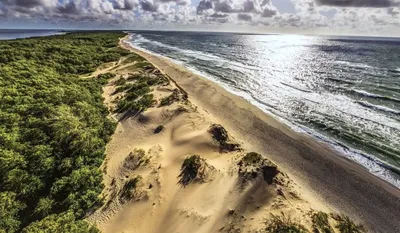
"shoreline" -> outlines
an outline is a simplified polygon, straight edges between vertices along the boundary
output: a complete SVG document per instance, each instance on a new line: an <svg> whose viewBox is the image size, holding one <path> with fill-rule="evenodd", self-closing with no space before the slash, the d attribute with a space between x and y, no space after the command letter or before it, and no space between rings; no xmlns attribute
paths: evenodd
<svg viewBox="0 0 400 233"><path fill-rule="evenodd" d="M300 134L305 134L313 140L328 146L333 153L360 165L366 169L375 176L396 187L400 190L400 170L396 167L365 151L350 147L342 142L331 138L315 130L299 124L292 123L287 119L283 118L278 115L271 112L265 108L266 103L261 100L256 98L240 88L236 90L236 89L223 82L218 80L211 76L198 70L194 67L186 66L180 61L158 54L143 48L136 47L128 42L128 46L133 47L138 50L156 56L161 57L173 62L175 64L185 67L188 71L200 76L223 88L230 93L244 99L267 115L271 116L280 123L289 127L293 131ZM128 32L127 39L130 35Z"/></svg>
<svg viewBox="0 0 400 233"><path fill-rule="evenodd" d="M368 228L375 232L393 232L400 231L400 224L394 219L390 219L389 216L395 216L400 214L400 191L394 186L370 173L366 168L341 156L331 148L318 142L310 136L296 132L244 99L229 92L217 84L201 76L196 74L166 58L157 56L134 48L122 42L123 47L144 57L156 67L171 78L180 87L188 93L190 101L204 109L206 114L217 121L223 121L225 126L234 137L244 141L248 149L260 151L277 164L306 191L317 194L320 200L326 201L332 208L342 211L357 219L361 219Z"/></svg>

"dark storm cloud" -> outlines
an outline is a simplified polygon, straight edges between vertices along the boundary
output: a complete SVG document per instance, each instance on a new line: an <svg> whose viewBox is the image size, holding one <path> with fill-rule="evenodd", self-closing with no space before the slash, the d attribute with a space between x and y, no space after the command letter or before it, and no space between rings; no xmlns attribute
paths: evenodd
<svg viewBox="0 0 400 233"><path fill-rule="evenodd" d="M146 11L153 12L157 12L158 10L158 5L153 3L154 2L151 2L147 0L142 0L141 2L140 0L140 5L143 10Z"/></svg>
<svg viewBox="0 0 400 233"><path fill-rule="evenodd" d="M244 21L250 21L252 20L252 16L248 14L241 13L237 15L238 19Z"/></svg>
<svg viewBox="0 0 400 233"><path fill-rule="evenodd" d="M4 4L4 5L15 6L27 8L31 8L44 5L44 1L42 0L1 0L0 2Z"/></svg>
<svg viewBox="0 0 400 233"><path fill-rule="evenodd" d="M225 13L233 13L235 12L231 5L227 2L226 1L220 2L218 1L215 3L214 10L217 11Z"/></svg>
<svg viewBox="0 0 400 233"><path fill-rule="evenodd" d="M201 14L202 12L213 8L213 5L211 1L209 0L204 0L200 1L196 9L197 14Z"/></svg>
<svg viewBox="0 0 400 233"><path fill-rule="evenodd" d="M341 7L365 7L378 8L382 8L396 6L400 6L399 3L392 0L316 0L316 3L320 5L332 6Z"/></svg>
<svg viewBox="0 0 400 233"><path fill-rule="evenodd" d="M241 5L239 4L234 4L236 3L232 1L216 0L201 0L198 5L196 9L197 10L197 14L202 14L202 12L207 10L212 9L216 12L229 13L227 14L234 13L260 13L261 10L257 8L259 8L258 1L250 0L244 1Z"/></svg>
<svg viewBox="0 0 400 233"><path fill-rule="evenodd" d="M58 12L64 14L77 14L75 15L79 14L79 10L74 1L71 1L69 2L64 5L58 6L57 9Z"/></svg>

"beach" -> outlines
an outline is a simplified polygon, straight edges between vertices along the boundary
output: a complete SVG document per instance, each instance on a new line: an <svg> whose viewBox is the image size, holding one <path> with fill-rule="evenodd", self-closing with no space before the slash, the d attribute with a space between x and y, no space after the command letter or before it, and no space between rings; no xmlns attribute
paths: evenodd
<svg viewBox="0 0 400 233"><path fill-rule="evenodd" d="M156 56L130 47L126 44L122 43L124 47L142 56L167 75L180 87L188 93L189 99L207 118L222 124L233 137L241 140L244 149L260 152L274 162L293 180L297 183L305 195L311 197L337 211L345 213L366 225L373 232L400 232L400 224L393 216L398 216L400 212L400 191L393 186L369 173L366 169L357 164L341 157L329 147L320 143L305 135L294 132L288 127L263 112L243 99L228 92L216 84L200 76L195 74L165 58Z"/></svg>

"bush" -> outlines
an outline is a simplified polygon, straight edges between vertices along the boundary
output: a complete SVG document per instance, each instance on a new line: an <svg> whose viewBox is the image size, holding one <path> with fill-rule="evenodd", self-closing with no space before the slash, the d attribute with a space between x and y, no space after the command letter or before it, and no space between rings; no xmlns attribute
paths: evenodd
<svg viewBox="0 0 400 233"><path fill-rule="evenodd" d="M320 211L321 212L313 212L311 216L313 226L312 224L312 226L315 233L334 233L333 229L332 228L329 223L329 218L328 214Z"/></svg>
<svg viewBox="0 0 400 233"><path fill-rule="evenodd" d="M116 81L115 82L116 87L117 86L121 86L126 84L126 79L125 79L122 77L121 77Z"/></svg>
<svg viewBox="0 0 400 233"><path fill-rule="evenodd" d="M274 178L279 172L276 165L259 154L254 152L250 152L245 155L238 163L239 167L238 174L241 182L244 184L248 181L252 180L256 178L261 175L262 175L264 179L268 184L272 184Z"/></svg>
<svg viewBox="0 0 400 233"><path fill-rule="evenodd" d="M209 131L212 135L214 140L219 144L220 151L231 151L240 150L240 145L235 143L230 143L229 141L229 137L228 133L222 125L216 124L212 124L209 130Z"/></svg>
<svg viewBox="0 0 400 233"><path fill-rule="evenodd" d="M332 213L332 217L335 221L336 219L337 225L335 226L339 231L341 233L365 233L366 231L365 227L363 225L354 223L348 216L333 214Z"/></svg>
<svg viewBox="0 0 400 233"><path fill-rule="evenodd" d="M261 163L264 159L261 154L260 154L253 152L249 152L243 157L242 161L245 166L250 165L257 165Z"/></svg>
<svg viewBox="0 0 400 233"><path fill-rule="evenodd" d="M114 94L124 92L123 97L116 101L117 105L115 111L117 113L121 113L129 111L131 112L138 113L144 111L153 106L156 102L153 95L149 93L151 92L150 86L161 85L170 82L165 76L161 75L156 75L153 73L142 73L132 75L127 78L128 81L135 81L132 83L126 83L126 81L117 81L115 85L120 84L115 90ZM152 66L146 66L144 67L151 67L151 72L156 69ZM150 63L144 62L148 65ZM142 64L142 62L136 64ZM137 69L140 67L136 67Z"/></svg>
<svg viewBox="0 0 400 233"><path fill-rule="evenodd" d="M136 170L136 169L149 163L150 159L151 158L147 158L146 155L145 151L142 149L136 149L128 155L125 159L123 165L126 168L130 170Z"/></svg>
<svg viewBox="0 0 400 233"><path fill-rule="evenodd" d="M136 190L140 183L142 179L142 177L140 176L136 176L136 177L127 181L120 192L120 199L123 201L130 200L136 196Z"/></svg>
<svg viewBox="0 0 400 233"><path fill-rule="evenodd" d="M279 216L271 214L271 216L269 220L267 220L266 225L265 232L268 233L309 233L309 231L302 225L301 224L294 221L289 217L286 217L283 213Z"/></svg>
<svg viewBox="0 0 400 233"><path fill-rule="evenodd" d="M179 183L185 187L191 183L195 181L204 181L205 179L205 168L207 165L204 159L197 155L193 155L191 156L186 158L183 163L181 167L181 171L179 176Z"/></svg>
<svg viewBox="0 0 400 233"><path fill-rule="evenodd" d="M94 227L89 225L86 221L82 220L78 220L72 212L66 212L61 214L54 214L47 217L39 221L34 222L22 231L24 233L53 233L57 232L62 233L99 233L100 231Z"/></svg>
<svg viewBox="0 0 400 233"><path fill-rule="evenodd" d="M105 74L100 74L96 77L99 79L104 79L106 80L114 78L116 75L111 73L103 73Z"/></svg>
<svg viewBox="0 0 400 233"><path fill-rule="evenodd" d="M155 134L157 134L161 132L164 128L164 126L161 125L157 126L157 127L154 131Z"/></svg>

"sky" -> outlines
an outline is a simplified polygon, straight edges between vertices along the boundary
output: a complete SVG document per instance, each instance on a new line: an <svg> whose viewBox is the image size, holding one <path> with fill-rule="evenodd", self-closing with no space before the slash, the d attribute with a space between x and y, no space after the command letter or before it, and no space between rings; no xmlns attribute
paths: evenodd
<svg viewBox="0 0 400 233"><path fill-rule="evenodd" d="M0 0L0 28L6 29L15 28L30 28L39 29L43 28L70 29L130 29L212 31L223 31L261 33L280 33L313 34L386 36L400 37L400 0Z"/></svg>

